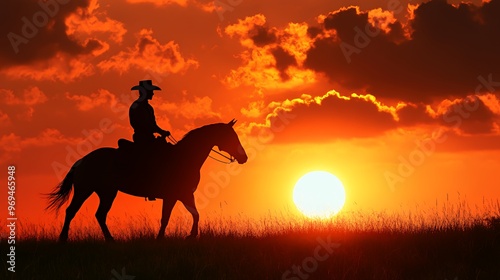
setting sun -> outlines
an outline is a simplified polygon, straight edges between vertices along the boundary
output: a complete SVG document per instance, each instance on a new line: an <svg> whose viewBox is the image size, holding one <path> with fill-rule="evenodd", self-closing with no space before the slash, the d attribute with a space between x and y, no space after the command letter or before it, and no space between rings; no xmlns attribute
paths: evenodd
<svg viewBox="0 0 500 280"><path fill-rule="evenodd" d="M344 205L346 198L345 190L341 181L337 177L330 173L325 171L314 171L306 174L298 180L294 187L293 196L293 200L297 208L306 216L312 218L328 218L338 213Z"/></svg>

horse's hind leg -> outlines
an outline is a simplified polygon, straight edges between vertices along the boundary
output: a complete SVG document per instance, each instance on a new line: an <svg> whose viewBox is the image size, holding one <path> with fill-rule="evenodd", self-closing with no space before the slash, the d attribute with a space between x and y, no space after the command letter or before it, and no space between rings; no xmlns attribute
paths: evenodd
<svg viewBox="0 0 500 280"><path fill-rule="evenodd" d="M95 216L101 228L104 235L106 241L113 241L113 238L106 224L106 221L107 215L117 194L117 191L108 191L106 192L97 192L98 195L100 200L100 203L96 212Z"/></svg>
<svg viewBox="0 0 500 280"><path fill-rule="evenodd" d="M69 227L72 220L86 199L91 195L93 191L82 190L75 185L74 190L74 194L72 200L70 204L67 208L63 227L61 232L59 236L59 241L64 242L68 240Z"/></svg>

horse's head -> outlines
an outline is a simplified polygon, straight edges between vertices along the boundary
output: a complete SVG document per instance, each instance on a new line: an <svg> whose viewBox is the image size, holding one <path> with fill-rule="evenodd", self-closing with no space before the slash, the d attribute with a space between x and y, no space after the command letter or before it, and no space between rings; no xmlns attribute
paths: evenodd
<svg viewBox="0 0 500 280"><path fill-rule="evenodd" d="M234 119L228 123L223 125L223 133L222 137L218 140L216 144L219 149L220 150L228 153L237 160L238 163L241 164L245 163L247 161L248 157L244 149L241 144L239 139L236 133L233 128L236 121Z"/></svg>

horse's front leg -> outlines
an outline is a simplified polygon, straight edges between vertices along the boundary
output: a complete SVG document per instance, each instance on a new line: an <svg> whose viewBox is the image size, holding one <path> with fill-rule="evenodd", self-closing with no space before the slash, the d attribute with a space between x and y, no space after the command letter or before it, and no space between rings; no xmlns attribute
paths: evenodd
<svg viewBox="0 0 500 280"><path fill-rule="evenodd" d="M156 239L160 239L164 238L166 228L168 224L171 213L176 201L175 199L169 199L171 198L166 199L165 198L163 199L161 225L159 232Z"/></svg>
<svg viewBox="0 0 500 280"><path fill-rule="evenodd" d="M193 218L193 223L190 235L186 238L195 238L198 234L198 230L199 214L196 208L195 202L193 194L189 194L191 195L188 195L184 198L181 201L189 212L190 212Z"/></svg>

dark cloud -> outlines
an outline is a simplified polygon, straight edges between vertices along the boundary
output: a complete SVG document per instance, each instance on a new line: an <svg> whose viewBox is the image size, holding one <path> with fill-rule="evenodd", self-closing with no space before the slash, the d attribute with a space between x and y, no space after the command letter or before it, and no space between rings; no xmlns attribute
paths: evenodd
<svg viewBox="0 0 500 280"><path fill-rule="evenodd" d="M268 28L264 26L260 26L256 25L249 33L249 37L252 39L256 46L260 46L260 47L276 42L277 37L276 36L273 31Z"/></svg>
<svg viewBox="0 0 500 280"><path fill-rule="evenodd" d="M386 131L397 128L397 123L390 112L383 110L380 106L371 100L360 97L340 97L334 93L330 93L320 98L318 97L313 100L307 98L297 99L285 102L282 106L275 108L274 112L268 115L269 125L265 127L261 127L260 130L256 127L253 133L260 133L265 136L269 130L273 132L275 139L272 141L297 142L306 142L329 141L333 139L346 138L371 137L380 135Z"/></svg>
<svg viewBox="0 0 500 280"><path fill-rule="evenodd" d="M497 117L492 111L482 100L476 97L469 97L461 100L457 100L448 106L439 118L442 125L458 129L462 134L489 134L495 131L495 120Z"/></svg>
<svg viewBox="0 0 500 280"><path fill-rule="evenodd" d="M402 126L414 126L422 124L428 124L433 123L437 124L437 121L432 118L429 114L426 109L426 105L422 103L416 104L409 103L405 106L398 110L397 109L397 114L399 118L399 124Z"/></svg>
<svg viewBox="0 0 500 280"><path fill-rule="evenodd" d="M0 18L0 68L16 65L28 64L35 61L48 59L53 57L57 52L63 52L72 55L76 55L90 52L95 49L100 48L101 44L95 40L89 40L83 45L80 44L66 34L66 30L65 19L79 8L86 8L89 4L89 0L48 0L44 1L30 0L7 0L3 2L2 11Z"/></svg>
<svg viewBox="0 0 500 280"><path fill-rule="evenodd" d="M337 12L335 12L326 17L323 24L326 30L336 29L338 37L342 40L351 40L356 35L354 27L358 26L364 28L368 21L368 13L358 13L356 8L349 8L347 9L343 9ZM343 28L348 26L353 28Z"/></svg>
<svg viewBox="0 0 500 280"><path fill-rule="evenodd" d="M474 93L480 83L477 78L481 75L486 76L491 74L496 80L500 80L500 17L500 0L493 0L480 6L469 4L452 5L442 0L434 0L421 4L414 12L414 16L407 26L411 32L411 38L404 38L402 25L398 22L390 23L385 31L377 30L370 24L368 12L359 12L355 8L343 9L330 14L326 17L322 26L323 30L335 30L338 37L319 37L309 51L305 66L311 69L324 73L334 82L353 90L360 91L364 90L381 98L391 98L415 102L437 100L452 96L461 97ZM316 35L315 29L310 29L309 35Z"/></svg>
<svg viewBox="0 0 500 280"><path fill-rule="evenodd" d="M388 132L403 128L415 129L421 127L434 128L435 131L446 131L448 135L473 136L498 135L498 125L499 117L481 98L474 96L451 100L444 100L435 108L423 103L412 103L400 104L396 107L385 105L370 95L361 95L353 94L349 97L342 96L332 91L323 96L313 98L305 94L300 98L286 101L272 110L267 116L267 123L262 125L252 124L252 134L269 140L270 134L274 142L314 142L329 141L337 139L362 138L376 137ZM497 106L493 102L490 106Z"/></svg>
<svg viewBox="0 0 500 280"><path fill-rule="evenodd" d="M397 44L399 44L405 41L405 32L403 27L401 23L397 21L388 25L388 26L390 30L388 34L387 35L388 40Z"/></svg>
<svg viewBox="0 0 500 280"><path fill-rule="evenodd" d="M443 101L437 108L437 112L423 103L415 104L410 103L403 107L397 110L398 122L400 126L408 127L422 125L439 125L449 129L456 130L456 133L463 135L496 134L495 128L495 124L498 120L498 116L477 96L469 96L465 98L456 99L452 101L448 100Z"/></svg>
<svg viewBox="0 0 500 280"><path fill-rule="evenodd" d="M281 78L283 80L287 80L290 78L285 72L289 66L292 66L297 64L297 62L294 56L286 52L283 48L279 47L275 48L277 49L272 50L272 53L276 61L276 70L277 68L280 72Z"/></svg>
<svg viewBox="0 0 500 280"><path fill-rule="evenodd" d="M311 27L308 27L307 33L310 38L315 38L322 33L322 29L318 27L313 26L309 26Z"/></svg>

